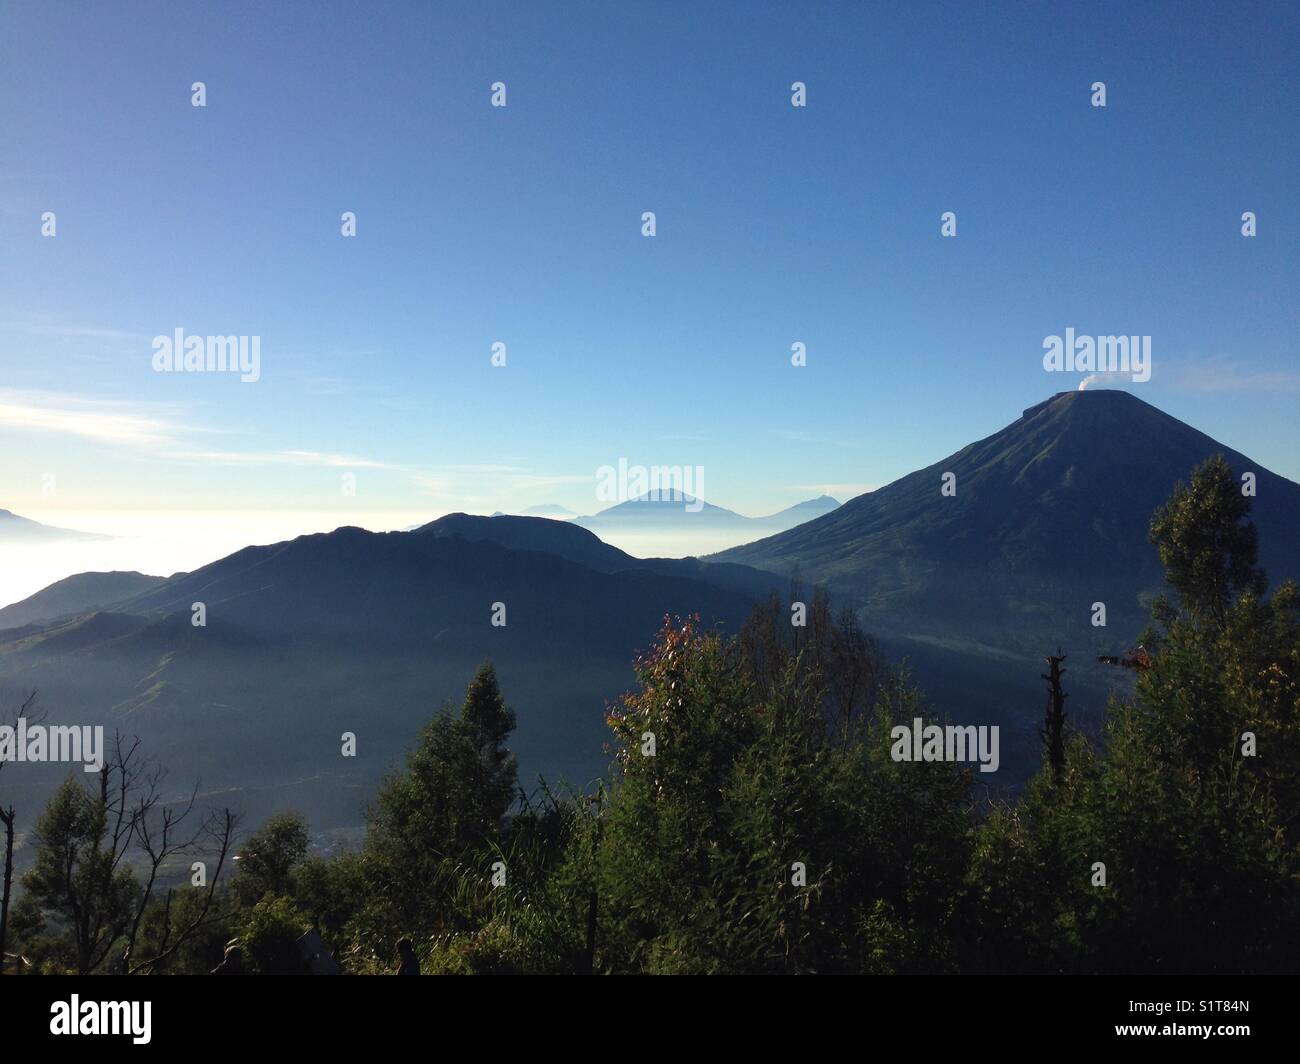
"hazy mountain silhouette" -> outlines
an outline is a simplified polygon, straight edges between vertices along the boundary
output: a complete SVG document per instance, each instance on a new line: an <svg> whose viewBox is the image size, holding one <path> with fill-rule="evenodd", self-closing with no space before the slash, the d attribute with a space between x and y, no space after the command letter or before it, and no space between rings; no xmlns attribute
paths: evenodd
<svg viewBox="0 0 1300 1064"><path fill-rule="evenodd" d="M0 509L0 543L9 542L26 545L72 540L103 540L111 537L45 525L27 518L22 517L6 509Z"/></svg>
<svg viewBox="0 0 1300 1064"><path fill-rule="evenodd" d="M824 494L815 498L798 503L768 516L754 519L759 522L792 527L837 509L842 504L829 495Z"/></svg>
<svg viewBox="0 0 1300 1064"><path fill-rule="evenodd" d="M0 630L0 694L37 688L53 722L103 725L141 736L177 779L202 778L206 790L239 788L249 806L263 812L289 803L312 809L322 826L359 822L360 805L437 706L459 697L480 660L491 656L520 720L515 747L527 781L540 772L584 782L605 770L605 705L633 683L633 654L650 643L666 614L696 614L733 632L749 613L755 598L695 577L700 566L674 562L681 575L624 557L581 528L535 518L472 518L455 514L418 532L378 534L351 528L243 550L195 571L166 579L111 607L44 625ZM31 766L0 781L35 793L58 783L66 766ZM339 756L340 736L347 730L358 736L358 758ZM519 545L516 550L475 534L483 526ZM505 604L505 626L492 625L495 603ZM196 602L206 610L206 627L192 624ZM586 552L592 565L562 556ZM553 552L526 548L545 542Z"/></svg>
<svg viewBox="0 0 1300 1064"><path fill-rule="evenodd" d="M676 497L666 491L657 496L647 494L607 508L592 516L576 518L574 523L597 532L658 532L675 533L692 529L749 532L756 536L785 530L835 509L840 504L828 495L804 501L773 514L760 517L749 517L683 493Z"/></svg>
<svg viewBox="0 0 1300 1064"><path fill-rule="evenodd" d="M83 613L117 602L154 587L165 581L164 577L147 575L136 572L92 572L74 575L51 585L22 601L0 609L0 629L48 622L74 614Z"/></svg>
<svg viewBox="0 0 1300 1064"><path fill-rule="evenodd" d="M648 493L604 509L593 515L575 519L575 523L584 527L598 530L603 527L692 527L745 525L750 519L731 510L711 504L686 493L675 494L666 490L657 495Z"/></svg>

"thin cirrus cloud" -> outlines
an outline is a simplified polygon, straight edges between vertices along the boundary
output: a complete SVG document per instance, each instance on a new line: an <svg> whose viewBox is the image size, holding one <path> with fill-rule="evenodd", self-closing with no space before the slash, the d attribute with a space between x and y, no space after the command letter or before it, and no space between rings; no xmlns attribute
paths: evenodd
<svg viewBox="0 0 1300 1064"><path fill-rule="evenodd" d="M238 451L218 448L195 448L187 439L216 431L179 421L177 409L169 406L148 407L60 393L0 390L0 428L53 435L150 451L153 458L174 461L199 461L226 464L312 466L347 468L400 468L393 464L364 458L307 450Z"/></svg>
<svg viewBox="0 0 1300 1064"><path fill-rule="evenodd" d="M486 506L499 504L502 499L516 497L521 494L532 497L541 492L578 485L594 485L595 474L540 474L519 466L495 464L451 464L432 470L412 471L411 481L424 495L453 498Z"/></svg>
<svg viewBox="0 0 1300 1064"><path fill-rule="evenodd" d="M593 475L541 474L515 464L450 464L435 468L423 468L361 456L304 449L238 450L207 445L212 435L221 432L186 421L176 406L132 404L60 393L0 389L0 431L8 429L28 434L38 433L144 452L153 460L184 464L198 463L242 467L310 467L352 470L386 470L405 475L416 490L425 495L459 500L461 505L497 505L497 500L593 482Z"/></svg>
<svg viewBox="0 0 1300 1064"><path fill-rule="evenodd" d="M140 346L142 350L148 351L151 335L146 333L109 326L62 320L50 315L17 314L8 316L3 327L3 331L19 335L66 340L116 341Z"/></svg>
<svg viewBox="0 0 1300 1064"><path fill-rule="evenodd" d="M242 452L215 450L177 451L172 456L178 459L230 465L267 466L273 465L306 466L351 469L401 469L397 464L352 456L305 450L285 450L254 452Z"/></svg>
<svg viewBox="0 0 1300 1064"><path fill-rule="evenodd" d="M53 393L0 390L0 427L74 437L97 442L143 447L155 447L172 442L177 438L173 425L161 415L142 413L118 403Z"/></svg>

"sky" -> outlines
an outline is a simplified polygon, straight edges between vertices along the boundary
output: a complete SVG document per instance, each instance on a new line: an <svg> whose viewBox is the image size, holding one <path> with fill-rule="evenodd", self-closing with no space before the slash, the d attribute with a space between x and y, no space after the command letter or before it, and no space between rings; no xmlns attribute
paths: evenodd
<svg viewBox="0 0 1300 1064"><path fill-rule="evenodd" d="M1297 174L1300 170L1300 7L1294 4L554 3L5 3L0 22L0 507L63 526L175 541L186 519L226 530L221 541L190 529L198 553L344 524L393 529L453 511L515 511L546 502L595 513L599 467L619 463L702 467L708 501L756 516L825 492L844 500L924 466L1001 427L1085 375L1044 372L1043 338L1066 332L1151 336L1152 380L1121 385L1283 475L1300 481ZM260 375L155 372L153 339L183 333L259 337ZM341 235L342 212L356 213L356 237ZM806 84L806 107L791 106L793 82ZM956 236L941 236L943 212L955 212ZM1244 211L1256 214L1257 236L1241 235ZM1092 106L1094 82L1106 84L1106 107ZM791 365L793 343L806 345L807 365ZM193 83L204 82L207 106L193 107ZM505 83L506 107L491 106L495 82Z"/></svg>

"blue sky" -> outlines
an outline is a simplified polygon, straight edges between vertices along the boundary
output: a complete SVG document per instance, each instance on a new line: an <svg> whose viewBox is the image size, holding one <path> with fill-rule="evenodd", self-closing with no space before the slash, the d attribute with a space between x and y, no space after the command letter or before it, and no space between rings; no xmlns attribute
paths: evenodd
<svg viewBox="0 0 1300 1064"><path fill-rule="evenodd" d="M827 490L844 499L951 453L1081 377L1042 371L1042 338L1065 331L1152 335L1154 373L1135 393L1292 479L1300 479L1297 228L1299 9L1293 4L656 4L8 3L0 8L0 507L49 516L60 510L311 511L366 525L385 515L516 509L547 501L594 512L597 467L618 462L703 466L708 500L757 515ZM153 373L151 339L180 327L188 333L261 336L262 379ZM358 236L340 236L340 212L357 212ZM340 499L340 473L357 474L357 497ZM808 107L790 107L790 84L807 83ZM958 236L940 237L940 214L956 212ZM1089 106L1092 82L1107 83L1107 107ZM57 213L57 237L41 237L41 212ZM1245 210L1258 214L1258 237L1240 235ZM507 107L489 106L494 81L507 84ZM489 364L492 342L507 343L507 366ZM807 344L808 366L789 365L793 342ZM207 84L207 107L191 107L192 82ZM656 212L657 236L641 236L641 212ZM41 495L46 472L57 474L57 494Z"/></svg>

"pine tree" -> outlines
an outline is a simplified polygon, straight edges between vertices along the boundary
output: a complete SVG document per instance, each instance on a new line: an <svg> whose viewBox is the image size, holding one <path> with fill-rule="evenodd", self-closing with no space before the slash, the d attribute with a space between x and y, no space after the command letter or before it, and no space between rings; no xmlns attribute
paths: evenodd
<svg viewBox="0 0 1300 1064"><path fill-rule="evenodd" d="M363 924L387 941L374 947L387 950L400 935L433 930L463 917L451 904L453 896L464 888L468 877L482 876L488 848L499 839L517 788L517 760L504 746L515 725L515 716L502 699L493 666L485 661L474 676L458 715L445 707L426 726L403 771L385 779L368 814L369 827L363 857L369 892Z"/></svg>

